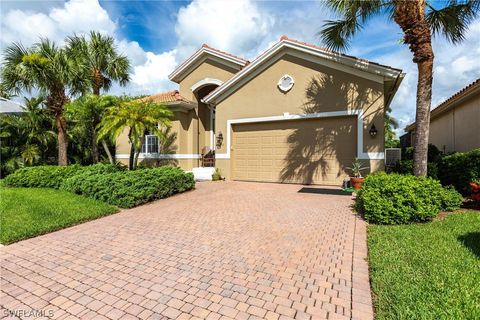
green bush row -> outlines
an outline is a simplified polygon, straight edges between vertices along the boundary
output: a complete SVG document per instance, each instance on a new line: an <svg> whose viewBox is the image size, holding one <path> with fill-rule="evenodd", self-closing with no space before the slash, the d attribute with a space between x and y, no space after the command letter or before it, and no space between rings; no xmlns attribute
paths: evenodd
<svg viewBox="0 0 480 320"><path fill-rule="evenodd" d="M52 188L59 189L63 182L67 179L76 175L87 172L89 173L96 174L110 173L124 170L124 168L119 166L108 164L97 164L89 166L83 166L76 164L75 165L63 166L42 166L28 167L20 169L5 178L3 182L4 186L16 187L39 188Z"/></svg>
<svg viewBox="0 0 480 320"><path fill-rule="evenodd" d="M470 188L469 183L480 179L480 149L476 149L469 152L461 153L457 153L443 157L438 163L438 177L443 185L453 185L458 191L464 195L469 195L471 191Z"/></svg>
<svg viewBox="0 0 480 320"><path fill-rule="evenodd" d="M170 166L151 169L142 169L130 171L96 174L88 172L73 176L65 180L60 188L78 194L84 195L114 205L124 208L129 208L158 199L164 198L176 193L182 192L194 188L195 184L193 174L189 173L185 173L182 169Z"/></svg>
<svg viewBox="0 0 480 320"><path fill-rule="evenodd" d="M462 196L452 188L443 188L439 181L429 178L417 177L410 175L378 173L367 176L362 186L362 189L358 192L356 206L358 210L364 214L365 219L369 222L381 224L398 224L427 221L435 217L441 210L448 211L452 211L459 208L463 201Z"/></svg>
<svg viewBox="0 0 480 320"><path fill-rule="evenodd" d="M196 185L192 173L185 173L182 169L170 166L151 169L141 169L133 171L128 171L123 167L107 164L97 164L89 166L72 165L68 166L46 166L30 167L21 169L3 179L3 186L14 187L41 188L50 188L61 189L93 198L124 208L128 208L157 199L164 198L176 193L192 189Z"/></svg>

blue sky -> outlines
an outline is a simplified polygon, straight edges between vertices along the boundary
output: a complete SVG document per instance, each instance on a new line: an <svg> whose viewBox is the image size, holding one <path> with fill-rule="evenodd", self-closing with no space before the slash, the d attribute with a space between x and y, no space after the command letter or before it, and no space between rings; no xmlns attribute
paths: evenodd
<svg viewBox="0 0 480 320"><path fill-rule="evenodd" d="M221 1L216 0L172 1L126 1L80 0L58 1L9 1L1 0L0 5L1 29L0 46L2 50L13 41L20 41L26 45L34 43L39 36L51 38L61 44L66 35L96 30L114 36L120 50L132 60L132 81L126 88L112 87L112 93L151 94L177 87L166 78L174 68L204 43L251 60L274 43L284 34L299 40L321 45L317 34L325 20L335 18L319 1L264 1L242 0ZM404 69L407 75L392 103L393 115L399 120L402 127L415 119L416 66L411 62L411 55L407 47L399 43L401 32L397 26L383 17L378 17L370 21L353 41L347 53L381 63ZM473 22L464 43L454 46L441 38L436 38L433 43L435 52L433 102L434 106L480 76L480 19Z"/></svg>

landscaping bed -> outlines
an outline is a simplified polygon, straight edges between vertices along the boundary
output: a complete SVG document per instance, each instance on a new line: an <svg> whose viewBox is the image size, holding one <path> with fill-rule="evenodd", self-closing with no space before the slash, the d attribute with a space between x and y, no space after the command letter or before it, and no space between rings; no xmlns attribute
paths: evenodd
<svg viewBox="0 0 480 320"><path fill-rule="evenodd" d="M97 164L83 167L76 165L62 167L56 166L40 166L21 169L10 175L3 180L3 185L8 187L49 188L59 189L82 195L124 208L129 208L158 199L164 198L177 193L193 189L195 185L193 174L187 173L177 167L166 166L157 168L148 168L129 171L122 167L106 164Z"/></svg>
<svg viewBox="0 0 480 320"><path fill-rule="evenodd" d="M470 211L451 215L440 221L394 226L370 225L368 231L369 260L371 280L377 319L480 319L480 305L477 300L480 295L480 227L480 211Z"/></svg>
<svg viewBox="0 0 480 320"><path fill-rule="evenodd" d="M129 171L122 167L106 164L99 164L85 167L77 165L60 167L56 166L40 166L21 169L2 180L1 199L1 228L0 243L7 244L63 228L75 224L119 211L116 207L129 208L189 190L195 187L194 176L190 173L186 173L180 168L167 166L149 169L141 169Z"/></svg>
<svg viewBox="0 0 480 320"><path fill-rule="evenodd" d="M60 190L39 188L0 188L0 209L1 213L0 218L0 243L7 244L47 233L90 220L117 212L117 208L102 202Z"/></svg>

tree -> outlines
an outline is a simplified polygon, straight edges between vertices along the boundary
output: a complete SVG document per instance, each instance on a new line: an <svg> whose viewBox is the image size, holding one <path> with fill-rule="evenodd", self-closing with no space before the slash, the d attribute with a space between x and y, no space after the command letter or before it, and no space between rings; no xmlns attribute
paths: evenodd
<svg viewBox="0 0 480 320"><path fill-rule="evenodd" d="M156 135L163 140L165 132L158 127L169 127L172 113L166 106L147 100L137 100L133 101L126 101L119 104L121 105L108 108L105 115L101 121L99 126L98 139L110 138L114 142L120 134L126 130L128 131L128 138L130 145L129 170L136 169L138 161L138 157L143 143L143 138L146 132L150 132Z"/></svg>
<svg viewBox="0 0 480 320"><path fill-rule="evenodd" d="M394 130L398 128L398 123L396 119L391 116L391 111L392 113L391 107L388 107L388 108L385 113L384 118L385 147L388 148L397 148L401 145L399 139L397 139L396 134Z"/></svg>
<svg viewBox="0 0 480 320"><path fill-rule="evenodd" d="M20 114L2 114L0 117L0 155L2 162L0 168L2 175L11 173L20 167L33 165L42 162L46 162L49 156L54 149L56 136L54 131L53 118L50 113L44 107L44 96L25 98L23 112Z"/></svg>
<svg viewBox="0 0 480 320"><path fill-rule="evenodd" d="M97 163L99 160L99 153L97 149L97 139L100 122L104 115L107 109L118 105L120 101L119 99L112 96L107 96L85 95L69 103L65 106L67 118L71 119L78 130L75 130L81 134L88 135L90 138L92 149L92 157L93 163ZM115 162L104 138L99 140L102 145L110 163L114 164Z"/></svg>
<svg viewBox="0 0 480 320"><path fill-rule="evenodd" d="M382 14L399 25L403 32L403 42L408 45L413 55L413 62L417 64L418 74L416 105L416 133L414 159L414 175L419 176L427 176L427 158L430 112L432 89L433 67L434 55L431 42L432 35L442 34L450 41L455 44L462 41L468 28L469 23L478 16L480 5L479 0L453 0L435 3L424 0L378 0L364 1L326 0L326 5L342 17L337 21L327 21L319 33L326 46L334 50L343 50L347 48L352 37L361 30L363 26L370 18ZM444 6L440 8L436 7L437 3Z"/></svg>
<svg viewBox="0 0 480 320"><path fill-rule="evenodd" d="M64 49L60 48L53 42L47 39L43 39L29 48L24 48L21 43L15 43L6 48L3 58L4 60L1 75L2 87L9 92L13 91L18 94L23 90L30 92L35 88L42 94L46 96L46 105L55 118L55 125L57 130L58 148L58 165L67 165L68 161L67 156L67 150L68 144L66 128L67 130L67 124L63 114L64 110L64 106L69 100L68 94L73 95L82 92L88 79L83 79L77 76L82 73L75 70L79 67L67 59Z"/></svg>
<svg viewBox="0 0 480 320"><path fill-rule="evenodd" d="M87 40L84 36L75 35L71 37L67 37L67 54L77 63L83 66L82 70L86 72L86 77L90 78L89 84L94 95L99 95L101 90L108 91L111 86L113 81L117 81L121 86L125 86L130 80L129 72L130 68L130 63L127 57L118 53L117 47L115 45L114 38L95 31L91 31Z"/></svg>

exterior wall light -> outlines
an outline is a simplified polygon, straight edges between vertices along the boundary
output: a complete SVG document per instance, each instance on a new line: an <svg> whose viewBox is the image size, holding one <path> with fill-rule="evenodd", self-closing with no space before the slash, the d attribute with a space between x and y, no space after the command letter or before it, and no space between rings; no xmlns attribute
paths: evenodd
<svg viewBox="0 0 480 320"><path fill-rule="evenodd" d="M216 145L217 149L221 148L221 147L223 143L224 138L222 133L221 131L217 134L216 139Z"/></svg>
<svg viewBox="0 0 480 320"><path fill-rule="evenodd" d="M378 131L375 126L373 123L369 131L371 137L375 137L377 135Z"/></svg>

